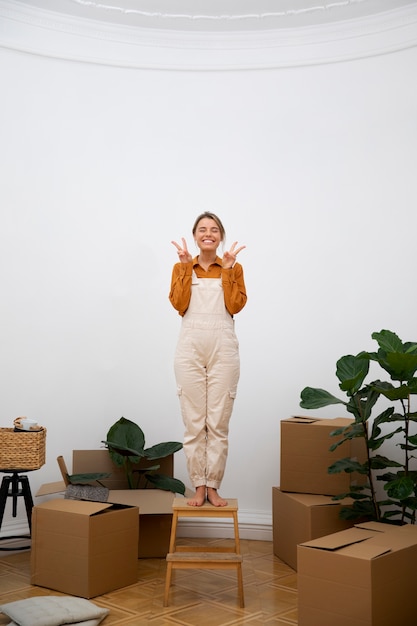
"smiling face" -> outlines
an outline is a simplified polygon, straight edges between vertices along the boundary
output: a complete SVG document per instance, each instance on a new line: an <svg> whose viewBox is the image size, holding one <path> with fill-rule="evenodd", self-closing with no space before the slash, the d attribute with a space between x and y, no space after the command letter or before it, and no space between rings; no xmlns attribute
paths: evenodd
<svg viewBox="0 0 417 626"><path fill-rule="evenodd" d="M216 252L219 245L223 238L220 227L213 218L205 217L198 221L193 233L195 238L196 243L201 252Z"/></svg>

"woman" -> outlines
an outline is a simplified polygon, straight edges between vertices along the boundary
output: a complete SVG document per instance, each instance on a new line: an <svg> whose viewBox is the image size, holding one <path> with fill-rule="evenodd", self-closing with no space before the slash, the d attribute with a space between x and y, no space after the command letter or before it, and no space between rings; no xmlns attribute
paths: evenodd
<svg viewBox="0 0 417 626"><path fill-rule="evenodd" d="M195 489L195 496L187 502L192 506L202 506L206 499L214 506L226 506L228 502L217 494L224 474L228 448L228 429L240 373L239 346L234 330L234 316L245 306L247 299L242 266L236 262L236 257L245 246L237 247L236 241L221 259L217 254L218 247L225 239L225 230L219 218L211 212L205 212L196 219L192 231L199 254L193 259L183 237L181 245L172 241L177 250L179 262L174 265L169 297L172 305L182 317L182 325L175 357L175 373L183 420L185 425L184 447L190 479Z"/></svg>

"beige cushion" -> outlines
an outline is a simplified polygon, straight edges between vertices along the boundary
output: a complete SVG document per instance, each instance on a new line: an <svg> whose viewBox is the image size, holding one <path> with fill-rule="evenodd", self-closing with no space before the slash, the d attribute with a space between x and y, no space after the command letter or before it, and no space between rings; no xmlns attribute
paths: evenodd
<svg viewBox="0 0 417 626"><path fill-rule="evenodd" d="M62 596L40 596L17 601L2 605L0 605L0 611L12 620L10 626L62 626L66 624L89 626L97 626L109 613L108 609L101 608L86 599L76 597Z"/></svg>

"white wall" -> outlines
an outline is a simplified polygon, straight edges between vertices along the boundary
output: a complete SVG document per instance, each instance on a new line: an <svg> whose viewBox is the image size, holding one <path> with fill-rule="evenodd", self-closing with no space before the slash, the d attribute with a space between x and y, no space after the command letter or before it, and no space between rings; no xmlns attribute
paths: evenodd
<svg viewBox="0 0 417 626"><path fill-rule="evenodd" d="M171 268L177 257L170 240L186 236L192 249L191 227L197 213L214 209L224 221L230 244L234 239L247 245L239 259L244 266L249 300L235 321L241 347L241 380L231 424L229 461L221 494L238 498L242 521L269 525L271 518L271 486L279 484L280 419L299 413L300 390L307 385L324 387L336 393L335 362L344 354L375 348L370 333L388 327L405 340L417 340L414 307L416 210L417 94L415 79L417 52L416 48L351 62L262 71L184 72L129 69L58 60L0 49L0 181L1 386L0 425L7 428L19 414L35 418L47 428L47 465L29 476L34 494L41 483L60 479L55 457L62 453L70 465L72 448L99 448L110 426L122 415L140 424L150 445L166 439L183 439L172 365L180 319L168 302ZM183 452L176 454L176 475L187 482ZM334 409L316 413L335 416Z"/></svg>

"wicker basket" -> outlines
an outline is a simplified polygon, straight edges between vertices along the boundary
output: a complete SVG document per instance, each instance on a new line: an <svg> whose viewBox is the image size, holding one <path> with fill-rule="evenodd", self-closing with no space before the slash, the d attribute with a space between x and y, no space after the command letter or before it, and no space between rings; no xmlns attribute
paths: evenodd
<svg viewBox="0 0 417 626"><path fill-rule="evenodd" d="M40 468L45 462L46 436L46 429L42 427L39 431L16 431L12 428L0 428L0 470L35 470Z"/></svg>

